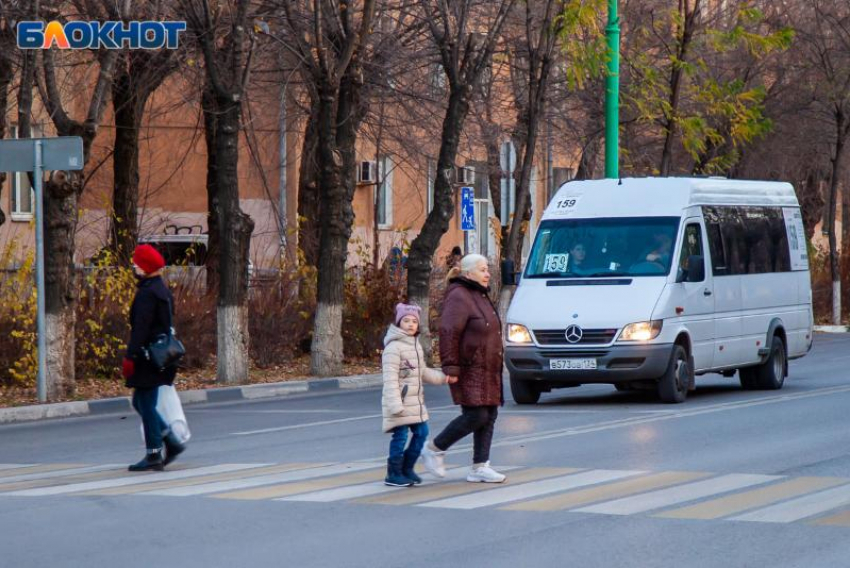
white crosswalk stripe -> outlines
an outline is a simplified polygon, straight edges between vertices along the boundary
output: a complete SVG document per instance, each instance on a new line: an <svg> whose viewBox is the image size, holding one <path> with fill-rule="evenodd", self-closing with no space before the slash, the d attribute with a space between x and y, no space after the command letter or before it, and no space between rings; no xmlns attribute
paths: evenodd
<svg viewBox="0 0 850 568"><path fill-rule="evenodd" d="M617 499L572 510L576 512L609 514L614 515L628 515L645 512L714 495L765 483L783 478L778 476L747 474L730 474L706 480L690 483L634 496Z"/></svg>
<svg viewBox="0 0 850 568"><path fill-rule="evenodd" d="M463 509L471 509L502 504L527 498L564 491L580 487L602 483L640 474L646 472L638 471L604 470L593 470L529 483L502 487L488 491L423 503L417 506L442 508Z"/></svg>
<svg viewBox="0 0 850 568"><path fill-rule="evenodd" d="M78 467L28 474L16 475L5 477L0 477L0 485L14 482L44 480L97 472L114 469L122 469L126 470L126 465L118 464L108 464L102 465L82 467Z"/></svg>
<svg viewBox="0 0 850 568"><path fill-rule="evenodd" d="M170 496L177 496L181 497L203 495L287 482L300 481L313 478L353 472L378 467L375 463L353 463L351 464L336 464L290 471L282 473L264 475L256 477L248 477L243 479L217 482L192 486L163 489L141 493L145 495Z"/></svg>
<svg viewBox="0 0 850 568"><path fill-rule="evenodd" d="M850 485L844 485L839 487L798 498L731 518L730 520L779 523L787 523L811 517L850 504Z"/></svg>
<svg viewBox="0 0 850 568"><path fill-rule="evenodd" d="M79 492L132 485L138 485L163 481L181 479L202 475L233 471L258 467L258 464L224 464L220 465L181 470L140 474L116 479L111 479L37 488L1 493L0 495L34 497L67 494Z"/></svg>

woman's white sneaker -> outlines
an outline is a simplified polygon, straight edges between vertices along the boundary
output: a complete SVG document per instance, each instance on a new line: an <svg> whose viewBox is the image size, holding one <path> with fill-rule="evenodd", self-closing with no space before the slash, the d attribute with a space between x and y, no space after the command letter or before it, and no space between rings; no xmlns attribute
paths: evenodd
<svg viewBox="0 0 850 568"><path fill-rule="evenodd" d="M433 445L431 441L428 441L424 447L421 455L423 460L423 465L427 471L440 478L444 478L446 474L444 459L445 452L437 450Z"/></svg>
<svg viewBox="0 0 850 568"><path fill-rule="evenodd" d="M467 477L467 482L499 483L506 481L506 476L494 470L490 467L489 462L484 462L486 463L474 465Z"/></svg>

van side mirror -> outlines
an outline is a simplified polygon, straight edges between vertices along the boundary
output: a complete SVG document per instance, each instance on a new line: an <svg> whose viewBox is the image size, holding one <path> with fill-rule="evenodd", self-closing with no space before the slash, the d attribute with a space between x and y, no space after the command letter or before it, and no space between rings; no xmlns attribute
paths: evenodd
<svg viewBox="0 0 850 568"><path fill-rule="evenodd" d="M701 282L705 280L705 266L704 257L701 255L692 255L688 257L687 269L683 270L682 277L678 280L691 283Z"/></svg>
<svg viewBox="0 0 850 568"><path fill-rule="evenodd" d="M514 286L518 284L518 274L515 270L515 265L514 260L506 259L501 261L501 282L503 286Z"/></svg>

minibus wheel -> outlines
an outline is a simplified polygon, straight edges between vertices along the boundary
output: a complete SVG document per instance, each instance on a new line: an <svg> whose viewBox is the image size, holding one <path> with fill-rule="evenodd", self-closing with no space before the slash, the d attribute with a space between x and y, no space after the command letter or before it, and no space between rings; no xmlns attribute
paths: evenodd
<svg viewBox="0 0 850 568"><path fill-rule="evenodd" d="M662 402L669 403L681 403L685 401L690 383L690 375L691 371L689 366L687 353L685 349L682 345L676 344L673 349L668 367L665 373L659 380L657 389L658 395Z"/></svg>
<svg viewBox="0 0 850 568"><path fill-rule="evenodd" d="M781 337L774 335L771 342L769 357L760 365L741 370L740 377L743 389L777 390L782 388L787 371L787 360L784 343Z"/></svg>
<svg viewBox="0 0 850 568"><path fill-rule="evenodd" d="M510 377L510 384L513 401L518 404L536 404L539 400L542 391L531 381L520 380L512 375Z"/></svg>

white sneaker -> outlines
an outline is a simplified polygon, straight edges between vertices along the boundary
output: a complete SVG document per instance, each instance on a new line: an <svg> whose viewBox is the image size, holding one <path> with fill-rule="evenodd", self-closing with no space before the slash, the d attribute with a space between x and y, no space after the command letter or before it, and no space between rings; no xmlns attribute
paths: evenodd
<svg viewBox="0 0 850 568"><path fill-rule="evenodd" d="M466 478L468 482L499 483L503 482L507 479L505 475L497 472L490 467L489 462L484 462L486 463L474 465Z"/></svg>
<svg viewBox="0 0 850 568"><path fill-rule="evenodd" d="M432 444L429 440L424 447L421 455L423 460L423 465L427 471L440 478L444 478L446 474L444 462L445 451L436 451L430 448Z"/></svg>

